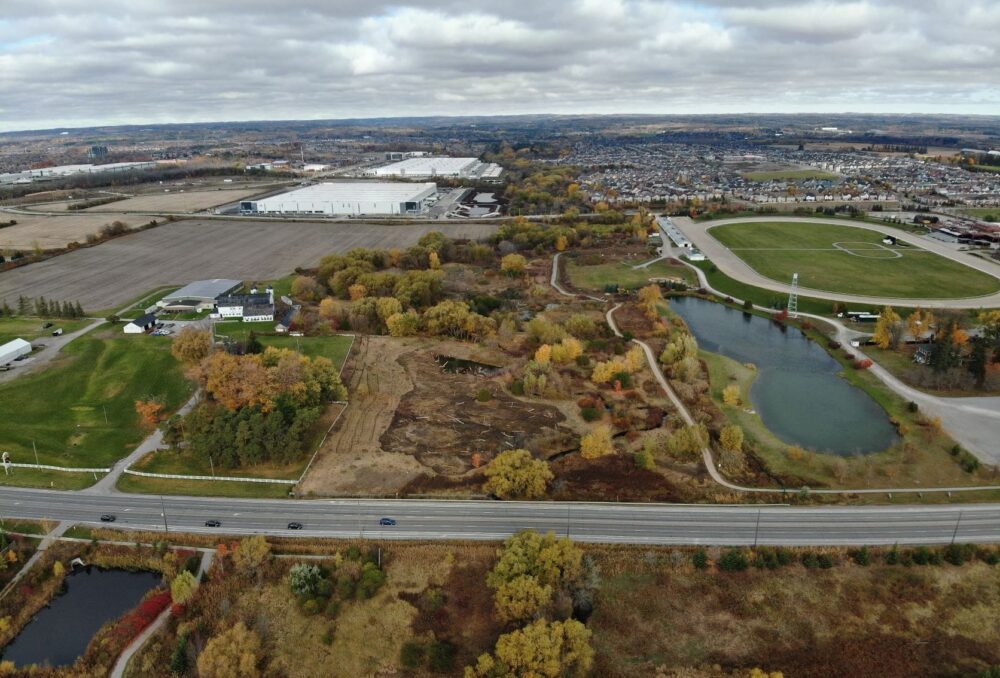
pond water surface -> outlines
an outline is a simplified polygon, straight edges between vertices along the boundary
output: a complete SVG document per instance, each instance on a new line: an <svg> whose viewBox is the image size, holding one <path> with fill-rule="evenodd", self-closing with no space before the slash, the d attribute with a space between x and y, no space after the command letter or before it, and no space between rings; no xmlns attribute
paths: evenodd
<svg viewBox="0 0 1000 678"><path fill-rule="evenodd" d="M83 653L93 636L103 624L120 616L137 605L146 592L158 585L162 578L159 573L88 568L78 570L66 577L64 593L58 595L29 622L21 632L2 652L2 658L20 666L32 664L46 664L53 667L70 665Z"/></svg>
<svg viewBox="0 0 1000 678"><path fill-rule="evenodd" d="M712 302L690 297L677 297L670 300L671 309L684 319L702 348L731 358L741 363L753 363L759 371L750 391L751 402L766 427L784 442L809 449L843 455L870 453L888 448L898 440L898 436L885 411L866 393L838 376L842 368L821 346L806 337L797 329L780 326L768 319L752 315Z"/></svg>

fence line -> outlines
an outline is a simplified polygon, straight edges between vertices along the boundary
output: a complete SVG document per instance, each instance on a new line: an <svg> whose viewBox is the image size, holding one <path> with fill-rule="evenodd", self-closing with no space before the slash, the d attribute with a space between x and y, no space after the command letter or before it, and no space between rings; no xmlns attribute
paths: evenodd
<svg viewBox="0 0 1000 678"><path fill-rule="evenodd" d="M59 466L38 464L10 462L4 465L5 467L20 468L29 468L78 473L108 473L112 470L109 468L91 468L63 467Z"/></svg>
<svg viewBox="0 0 1000 678"><path fill-rule="evenodd" d="M292 485L296 483L295 479L254 478L250 477L214 476L170 474L154 473L133 470L130 468L125 468L124 473L141 477L168 479L193 480L214 481L223 481L246 482L261 483L284 484Z"/></svg>

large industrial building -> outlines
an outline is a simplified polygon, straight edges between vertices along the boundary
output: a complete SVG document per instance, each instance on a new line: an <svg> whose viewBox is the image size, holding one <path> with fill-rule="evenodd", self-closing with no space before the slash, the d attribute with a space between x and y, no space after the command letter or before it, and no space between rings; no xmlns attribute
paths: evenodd
<svg viewBox="0 0 1000 678"><path fill-rule="evenodd" d="M437 199L437 186L433 183L351 182L336 182L316 184L258 200L245 200L240 202L241 214L266 215L418 215Z"/></svg>
<svg viewBox="0 0 1000 678"><path fill-rule="evenodd" d="M485 163L471 157L411 157L383 166L364 171L366 176L383 177L415 178L438 177L479 179L497 179L503 170L500 166L494 163Z"/></svg>

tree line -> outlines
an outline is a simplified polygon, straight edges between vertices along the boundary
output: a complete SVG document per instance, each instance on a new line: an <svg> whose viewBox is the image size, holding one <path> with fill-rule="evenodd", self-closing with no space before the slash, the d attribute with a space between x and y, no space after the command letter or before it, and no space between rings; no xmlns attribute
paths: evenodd
<svg viewBox="0 0 1000 678"><path fill-rule="evenodd" d="M85 313L79 301L74 302L51 300L46 300L44 296L33 299L22 295L18 298L16 310L11 308L5 299L0 309L0 317L31 316L36 316L44 318L59 318L72 319L85 317Z"/></svg>

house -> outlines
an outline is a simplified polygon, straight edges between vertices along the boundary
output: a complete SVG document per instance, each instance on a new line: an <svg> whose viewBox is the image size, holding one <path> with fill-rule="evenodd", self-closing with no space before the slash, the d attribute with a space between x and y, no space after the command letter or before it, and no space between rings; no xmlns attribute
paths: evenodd
<svg viewBox="0 0 1000 678"><path fill-rule="evenodd" d="M5 366L23 356L30 354L32 350L31 343L21 338L17 338L0 346L0 366Z"/></svg>
<svg viewBox="0 0 1000 678"><path fill-rule="evenodd" d="M152 329L156 323L156 315L152 313L147 313L126 324L123 329L124 333L129 334L142 334Z"/></svg>
<svg viewBox="0 0 1000 678"><path fill-rule="evenodd" d="M280 321L276 325L274 330L278 333L286 333L291 329L294 319L299 310L300 306L296 305L289 308L282 317Z"/></svg>
<svg viewBox="0 0 1000 678"><path fill-rule="evenodd" d="M263 293L258 293L257 288L252 288L249 294L230 294L219 296L216 300L215 314L224 319L238 318L245 322L269 322L274 320L274 303L273 288L267 287Z"/></svg>

